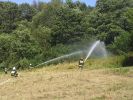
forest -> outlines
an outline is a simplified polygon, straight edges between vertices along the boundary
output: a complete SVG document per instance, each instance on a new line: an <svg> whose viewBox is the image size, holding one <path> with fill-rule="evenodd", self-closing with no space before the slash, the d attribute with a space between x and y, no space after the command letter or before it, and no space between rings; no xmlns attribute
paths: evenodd
<svg viewBox="0 0 133 100"><path fill-rule="evenodd" d="M62 0L51 0L50 2L46 3L39 1L39 2L34 0L32 4L22 3L24 4L18 4L11 2L4 2L0 1L0 69L6 66L6 67L19 66L22 70L28 67L31 62L34 67L38 64L53 58L69 53L84 47L86 45L91 41L96 40L100 40L105 42L106 48L114 54L119 55L128 54L129 52L133 52L133 0L97 0L95 7L89 6L79 1L75 2L71 0L66 0L65 2Z"/></svg>

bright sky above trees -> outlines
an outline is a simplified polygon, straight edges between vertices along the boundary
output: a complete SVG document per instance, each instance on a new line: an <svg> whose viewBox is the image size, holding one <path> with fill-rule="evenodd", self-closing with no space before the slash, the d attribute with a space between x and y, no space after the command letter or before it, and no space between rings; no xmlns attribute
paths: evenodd
<svg viewBox="0 0 133 100"><path fill-rule="evenodd" d="M20 4L21 3L26 3L24 2L29 3L30 3L30 4L34 1L32 0L0 0L1 1L10 1L15 2ZM86 3L88 5L95 6L96 0L80 0L79 1ZM40 1L49 2L51 0L39 0ZM77 0L73 0L74 2L77 1L79 0ZM37 1L39 1L37 0L35 0ZM64 0L64 1L65 1L66 0Z"/></svg>

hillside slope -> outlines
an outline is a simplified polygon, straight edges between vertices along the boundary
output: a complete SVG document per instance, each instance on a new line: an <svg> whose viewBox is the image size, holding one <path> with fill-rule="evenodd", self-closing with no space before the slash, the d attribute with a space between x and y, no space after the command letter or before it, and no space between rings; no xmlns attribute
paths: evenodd
<svg viewBox="0 0 133 100"><path fill-rule="evenodd" d="M89 69L89 60L85 66L85 69L81 71L81 70L77 68L77 63L65 63L56 65L52 65L48 67L45 68L35 69L29 71L25 71L19 72L19 77L15 78L11 78L10 75L3 75L5 74L0 75L0 100L11 100L9 99L16 100L132 100L133 96L133 69L132 67L128 68L101 68L97 67L100 69L94 68L93 70Z"/></svg>

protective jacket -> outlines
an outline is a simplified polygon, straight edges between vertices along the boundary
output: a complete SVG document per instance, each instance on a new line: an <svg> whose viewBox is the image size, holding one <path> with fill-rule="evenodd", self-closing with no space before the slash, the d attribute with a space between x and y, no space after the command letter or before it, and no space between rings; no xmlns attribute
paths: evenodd
<svg viewBox="0 0 133 100"><path fill-rule="evenodd" d="M84 64L84 60L82 59L80 59L79 62L79 67L82 68Z"/></svg>

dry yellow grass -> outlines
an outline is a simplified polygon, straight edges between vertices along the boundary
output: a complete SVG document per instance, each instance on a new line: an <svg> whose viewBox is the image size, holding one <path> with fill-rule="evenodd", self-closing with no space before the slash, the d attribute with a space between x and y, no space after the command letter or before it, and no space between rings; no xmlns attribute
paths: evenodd
<svg viewBox="0 0 133 100"><path fill-rule="evenodd" d="M0 86L0 100L133 100L133 76L131 75L127 76L114 74L110 72L109 73L109 69L98 69L92 70L86 69L82 70L82 71L76 68L76 64L60 64L58 65L45 68L37 69L29 71L24 72L20 72L20 76L16 78L12 78L8 75L1 75L0 78L0 82L7 81L5 80L9 79L11 80L1 85Z"/></svg>

